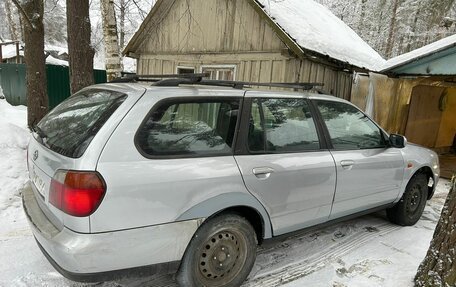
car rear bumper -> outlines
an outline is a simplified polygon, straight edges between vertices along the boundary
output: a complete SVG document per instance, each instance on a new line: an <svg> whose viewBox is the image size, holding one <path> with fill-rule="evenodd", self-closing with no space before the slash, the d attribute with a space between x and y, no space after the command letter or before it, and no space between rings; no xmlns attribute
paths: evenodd
<svg viewBox="0 0 456 287"><path fill-rule="evenodd" d="M119 231L93 234L84 234L75 232L65 227L59 230L49 221L38 205L32 189L28 186L22 193L24 209L35 237L41 249L54 267L67 278L77 281L93 281L106 280L107 275L113 274L118 275L127 269L138 269L138 267L150 266L163 268L163 264L173 266L181 260L187 246L196 230L203 220L200 219ZM163 269L148 268L152 270L160 271Z"/></svg>

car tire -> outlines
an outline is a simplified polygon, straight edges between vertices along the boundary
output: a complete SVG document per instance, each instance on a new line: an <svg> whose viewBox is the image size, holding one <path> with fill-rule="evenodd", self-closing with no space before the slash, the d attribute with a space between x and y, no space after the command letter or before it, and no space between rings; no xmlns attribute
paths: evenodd
<svg viewBox="0 0 456 287"><path fill-rule="evenodd" d="M176 279L180 286L212 286L240 286L245 280L249 274L254 264L256 256L257 240L256 234L254 229L247 219L237 214L222 214L206 221L197 231L190 242L185 253L178 271Z"/></svg>
<svg viewBox="0 0 456 287"><path fill-rule="evenodd" d="M400 201L393 207L387 210L387 216L390 221L396 224L403 226L412 226L416 224L421 217L423 213L424 209L426 205L428 194L428 184L426 175L419 173L414 175L408 183L406 187L405 191Z"/></svg>

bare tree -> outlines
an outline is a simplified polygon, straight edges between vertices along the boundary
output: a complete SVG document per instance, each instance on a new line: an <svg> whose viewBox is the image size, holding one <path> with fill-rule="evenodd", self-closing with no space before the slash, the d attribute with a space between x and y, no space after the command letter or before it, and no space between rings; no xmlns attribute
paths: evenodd
<svg viewBox="0 0 456 287"><path fill-rule="evenodd" d="M454 34L456 27L450 19L456 19L456 0L450 0L342 0L314 0L326 6L353 29L368 43L385 57L390 58L410 51L421 47L429 43Z"/></svg>
<svg viewBox="0 0 456 287"><path fill-rule="evenodd" d="M366 23L365 18L366 18L367 0L361 0L361 11L358 26L358 30L362 30L362 26L366 25Z"/></svg>
<svg viewBox="0 0 456 287"><path fill-rule="evenodd" d="M114 0L101 0L101 7L103 27L103 34L105 50L105 63L108 81L112 80L120 76L122 70L121 63L120 51L118 39L117 28L117 24L115 12Z"/></svg>
<svg viewBox="0 0 456 287"><path fill-rule="evenodd" d="M391 58L394 46L395 34L396 31L397 13L399 2L399 0L393 0L393 8L392 15L390 23L388 36L386 44L386 49L385 53L387 57L387 58Z"/></svg>
<svg viewBox="0 0 456 287"><path fill-rule="evenodd" d="M439 222L437 226L428 252L424 260L418 270L418 272L415 278L415 286L420 287L447 286L456 286L456 200L456 177L453 177L451 189L443 209Z"/></svg>
<svg viewBox="0 0 456 287"><path fill-rule="evenodd" d="M126 0L120 0L119 7L120 14L119 17L119 29L120 27L119 36L119 46L122 50L124 48L125 44L125 27L126 7Z"/></svg>
<svg viewBox="0 0 456 287"><path fill-rule="evenodd" d="M118 12L119 34L119 45L120 49L124 49L127 34L131 34L137 27L137 21L142 22L145 18L156 2L153 0L118 0L114 2ZM127 31L127 23L134 27L133 31Z"/></svg>
<svg viewBox="0 0 456 287"><path fill-rule="evenodd" d="M31 128L40 121L48 111L48 106L47 85L45 64L44 41L44 27L43 23L44 5L43 0L29 0L20 2L19 0L12 0L20 12L23 19L24 25L25 58L26 66L27 101L28 119L28 124Z"/></svg>
<svg viewBox="0 0 456 287"><path fill-rule="evenodd" d="M18 30L16 19L14 17L14 13L17 12L13 10L15 9L11 6L11 2L7 1L6 0L4 4L5 6L5 10L9 28L10 33L12 41L13 40L20 40L20 33L19 35L20 30Z"/></svg>
<svg viewBox="0 0 456 287"><path fill-rule="evenodd" d="M91 44L91 30L89 12L89 0L81 0L77 1L71 0L66 0L67 16L67 31L68 43L69 61L70 79L71 93L75 93L83 88L94 84L93 67L94 50Z"/></svg>

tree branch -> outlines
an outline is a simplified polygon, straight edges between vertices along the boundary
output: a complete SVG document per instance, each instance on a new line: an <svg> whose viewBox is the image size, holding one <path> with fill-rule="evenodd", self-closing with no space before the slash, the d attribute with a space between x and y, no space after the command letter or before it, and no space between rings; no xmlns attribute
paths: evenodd
<svg viewBox="0 0 456 287"><path fill-rule="evenodd" d="M137 8L140 16L143 21L147 15L147 12L143 10L137 2L136 0L132 0L132 1Z"/></svg>
<svg viewBox="0 0 456 287"><path fill-rule="evenodd" d="M15 5L20 13L24 17L26 21L30 26L33 29L35 29L35 27L28 16L21 4L20 4L18 0L12 0L12 1Z"/></svg>

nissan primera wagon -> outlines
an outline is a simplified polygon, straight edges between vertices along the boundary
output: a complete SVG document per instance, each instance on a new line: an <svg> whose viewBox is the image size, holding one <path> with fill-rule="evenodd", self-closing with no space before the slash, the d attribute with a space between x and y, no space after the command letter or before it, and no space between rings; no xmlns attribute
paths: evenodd
<svg viewBox="0 0 456 287"><path fill-rule="evenodd" d="M28 162L31 184L23 193L23 205L40 248L56 269L66 277L78 281L95 281L132 271L156 270L163 267L178 270L176 279L183 286L239 286L247 277L255 261L257 245L266 239L347 216L386 209L388 217L394 223L405 226L413 225L420 219L426 203L433 195L439 176L438 157L433 151L407 143L403 136L388 134L353 104L338 98L309 92L264 91L197 85L180 85L173 84L147 86L129 83L108 84L91 86L72 96L50 112L35 128L28 149Z"/></svg>

